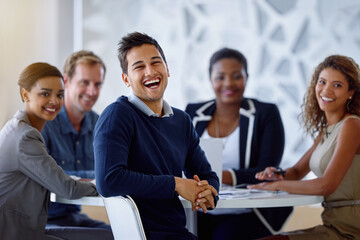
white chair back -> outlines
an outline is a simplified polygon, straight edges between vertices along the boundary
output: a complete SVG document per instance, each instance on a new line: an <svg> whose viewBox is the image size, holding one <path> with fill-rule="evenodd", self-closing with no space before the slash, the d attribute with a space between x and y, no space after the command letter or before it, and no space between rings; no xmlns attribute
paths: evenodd
<svg viewBox="0 0 360 240"><path fill-rule="evenodd" d="M128 196L119 196L115 197L103 198L107 213L115 240L146 240L146 238L142 223L138 209L135 203L131 197L127 195Z"/></svg>
<svg viewBox="0 0 360 240"><path fill-rule="evenodd" d="M222 179L222 175L223 165L222 167L223 161L222 156L223 146L223 142L221 139L217 138L200 138L200 145L203 151L204 151L208 161L210 164L213 171L215 171L219 179L220 185L221 187Z"/></svg>

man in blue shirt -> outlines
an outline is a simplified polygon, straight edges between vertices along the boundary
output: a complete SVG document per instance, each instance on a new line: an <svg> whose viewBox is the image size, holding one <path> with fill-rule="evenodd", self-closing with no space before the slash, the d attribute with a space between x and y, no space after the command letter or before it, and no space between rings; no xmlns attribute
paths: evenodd
<svg viewBox="0 0 360 240"><path fill-rule="evenodd" d="M137 204L146 234L148 239L197 239L185 228L186 222L184 210L179 199L179 195L192 202L193 210L201 209L206 213L208 208L214 208L216 203L219 180L215 173L212 169L199 145L199 138L188 115L182 111L172 107L162 98L168 82L169 72L164 53L156 40L145 34L134 32L121 39L119 50L119 58L123 73L122 78L127 87L131 87L132 93L129 97L122 96L104 110L96 125L94 135L95 173L99 193L106 197L122 195L130 195ZM182 178L183 171L188 178Z"/></svg>
<svg viewBox="0 0 360 240"><path fill-rule="evenodd" d="M93 132L98 116L92 109L98 98L104 79L106 69L102 60L91 51L78 51L69 56L64 65L63 72L65 87L64 105L55 120L47 122L42 132L49 153L57 162L59 166L63 168L66 173L84 179L94 179ZM80 213L81 207L77 205L51 203L48 215L48 226L56 225L61 226L92 227L110 229L110 226L102 222L90 219L87 215Z"/></svg>

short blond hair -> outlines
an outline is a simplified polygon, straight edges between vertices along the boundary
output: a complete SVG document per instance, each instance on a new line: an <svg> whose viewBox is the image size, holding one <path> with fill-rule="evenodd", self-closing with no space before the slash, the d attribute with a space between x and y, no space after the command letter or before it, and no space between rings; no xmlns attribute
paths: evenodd
<svg viewBox="0 0 360 240"><path fill-rule="evenodd" d="M83 50L72 53L66 60L63 69L63 74L65 74L71 79L75 73L75 69L77 65L77 64L82 63L93 65L94 64L100 64L102 67L104 71L104 76L105 78L106 69L105 65L101 59L101 58L96 55L91 51L90 51Z"/></svg>

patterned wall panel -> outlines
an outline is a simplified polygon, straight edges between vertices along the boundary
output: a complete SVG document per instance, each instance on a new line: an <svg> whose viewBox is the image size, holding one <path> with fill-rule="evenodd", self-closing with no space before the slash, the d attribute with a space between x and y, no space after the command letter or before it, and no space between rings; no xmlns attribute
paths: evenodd
<svg viewBox="0 0 360 240"><path fill-rule="evenodd" d="M249 78L245 92L246 96L275 103L279 106L285 126L286 136L286 147L282 164L285 168L297 161L310 145L312 141L302 133L298 119L303 96L315 66L329 54L342 54L350 56L360 63L360 2L356 0L311 0L307 1L283 0L157 0L150 1L142 0L106 0L86 0L83 7L84 25L83 30L84 48L91 49L104 58L108 68L105 85L96 108L98 112L120 95L129 93L121 79L121 72L117 58L117 44L121 37L127 33L135 31L145 32L157 39L165 51L171 75L165 98L171 105L183 109L187 103L209 99L214 97L208 78L208 61L212 53L222 47L236 48L244 53L249 62Z"/></svg>

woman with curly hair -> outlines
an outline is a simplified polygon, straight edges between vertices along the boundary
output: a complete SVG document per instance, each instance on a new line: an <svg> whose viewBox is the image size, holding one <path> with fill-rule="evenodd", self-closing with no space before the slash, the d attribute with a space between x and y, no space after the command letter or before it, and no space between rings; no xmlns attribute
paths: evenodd
<svg viewBox="0 0 360 240"><path fill-rule="evenodd" d="M310 86L304 98L302 117L306 131L315 139L314 144L294 166L286 170L285 177L274 173L275 167L268 167L263 171L256 174L256 178L262 180L275 180L270 182L266 182L251 186L252 188L275 191L284 191L295 194L307 194L324 196L322 219L324 224L308 229L285 233L265 239L360 239L360 188L358 184L360 180L360 75L359 66L349 57L334 55L326 58L316 69L313 75ZM309 180L301 180L310 170L314 172L317 178Z"/></svg>

